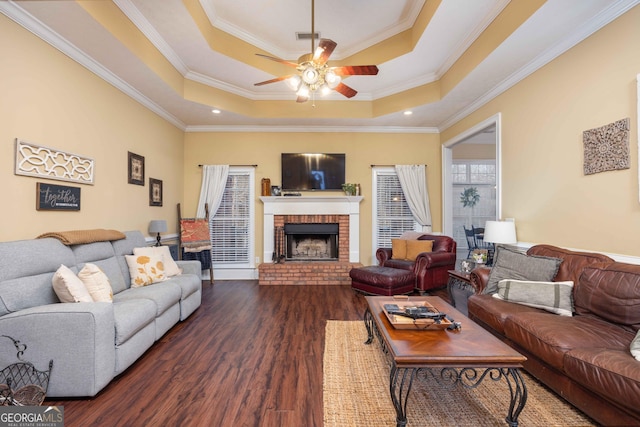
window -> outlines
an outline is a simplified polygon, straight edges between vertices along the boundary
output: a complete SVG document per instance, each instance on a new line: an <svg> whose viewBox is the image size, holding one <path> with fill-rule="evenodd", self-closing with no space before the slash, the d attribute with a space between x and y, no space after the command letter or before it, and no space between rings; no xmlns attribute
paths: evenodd
<svg viewBox="0 0 640 427"><path fill-rule="evenodd" d="M457 243L459 248L466 248L467 244L463 227L470 229L472 225L476 227L484 227L486 220L496 220L496 168L494 160L454 160L452 166L453 200L453 236ZM475 193L480 197L473 206L465 206L461 201L461 196L465 191Z"/></svg>
<svg viewBox="0 0 640 427"><path fill-rule="evenodd" d="M229 173L220 206L210 222L210 229L212 244L212 262L215 266L227 268L249 268L254 267L253 257L254 249L254 184L254 172L253 168L230 167Z"/></svg>
<svg viewBox="0 0 640 427"><path fill-rule="evenodd" d="M414 219L406 200L394 168L386 167L373 167L373 193L374 197L373 204L373 242L374 260L376 249L380 247L391 247L391 239L399 237L403 232L408 231L417 230L418 225Z"/></svg>

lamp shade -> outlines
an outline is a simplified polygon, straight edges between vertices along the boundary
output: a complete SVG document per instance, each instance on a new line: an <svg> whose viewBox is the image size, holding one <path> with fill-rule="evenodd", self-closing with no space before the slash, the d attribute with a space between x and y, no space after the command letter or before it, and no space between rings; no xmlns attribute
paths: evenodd
<svg viewBox="0 0 640 427"><path fill-rule="evenodd" d="M167 230L167 224L165 220L153 220L149 222L149 227L148 229L149 233L159 233L166 232Z"/></svg>
<svg viewBox="0 0 640 427"><path fill-rule="evenodd" d="M517 243L515 223L511 221L485 221L484 240L486 242L500 244L513 244Z"/></svg>

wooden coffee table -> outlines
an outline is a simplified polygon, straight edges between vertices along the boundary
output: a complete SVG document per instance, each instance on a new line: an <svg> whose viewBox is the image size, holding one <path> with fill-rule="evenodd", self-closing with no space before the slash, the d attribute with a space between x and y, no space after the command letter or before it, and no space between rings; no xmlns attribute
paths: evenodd
<svg viewBox="0 0 640 427"><path fill-rule="evenodd" d="M407 425L406 410L408 397L415 377L420 373L436 378L439 382L446 381L469 388L475 388L485 379L499 381L503 379L507 382L510 394L510 400L506 421L508 425L514 427L518 425L518 417L525 405L527 397L527 390L519 370L526 358L475 323L440 298L433 296L398 299L391 297L367 296L367 309L363 318L369 335L366 344L373 342L374 337L378 337L382 348L389 358L391 363L390 386L391 398L397 414L397 427L403 427ZM419 304L428 303L461 324L461 329L397 329L389 320L383 309L383 304L392 303L400 305Z"/></svg>

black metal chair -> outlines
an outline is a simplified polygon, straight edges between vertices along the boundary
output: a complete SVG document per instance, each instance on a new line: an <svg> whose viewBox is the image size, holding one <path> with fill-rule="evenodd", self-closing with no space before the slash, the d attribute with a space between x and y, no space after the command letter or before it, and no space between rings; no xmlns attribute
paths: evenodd
<svg viewBox="0 0 640 427"><path fill-rule="evenodd" d="M468 251L467 258L470 258L473 251L473 250L477 249L476 244L473 227L473 225L471 229L467 229L464 225L463 228L465 232L466 241L467 239Z"/></svg>

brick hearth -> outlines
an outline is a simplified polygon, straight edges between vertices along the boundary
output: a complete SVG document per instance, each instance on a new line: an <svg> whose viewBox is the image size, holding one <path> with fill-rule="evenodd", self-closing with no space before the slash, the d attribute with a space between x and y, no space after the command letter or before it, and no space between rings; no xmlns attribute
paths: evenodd
<svg viewBox="0 0 640 427"><path fill-rule="evenodd" d="M338 261L289 261L276 264L264 263L259 266L259 284L270 285L351 285L351 280L348 274L351 268L363 266L362 264L349 262L349 215L274 215L274 227L281 227L286 224L317 223L337 223L339 227L338 238Z"/></svg>

